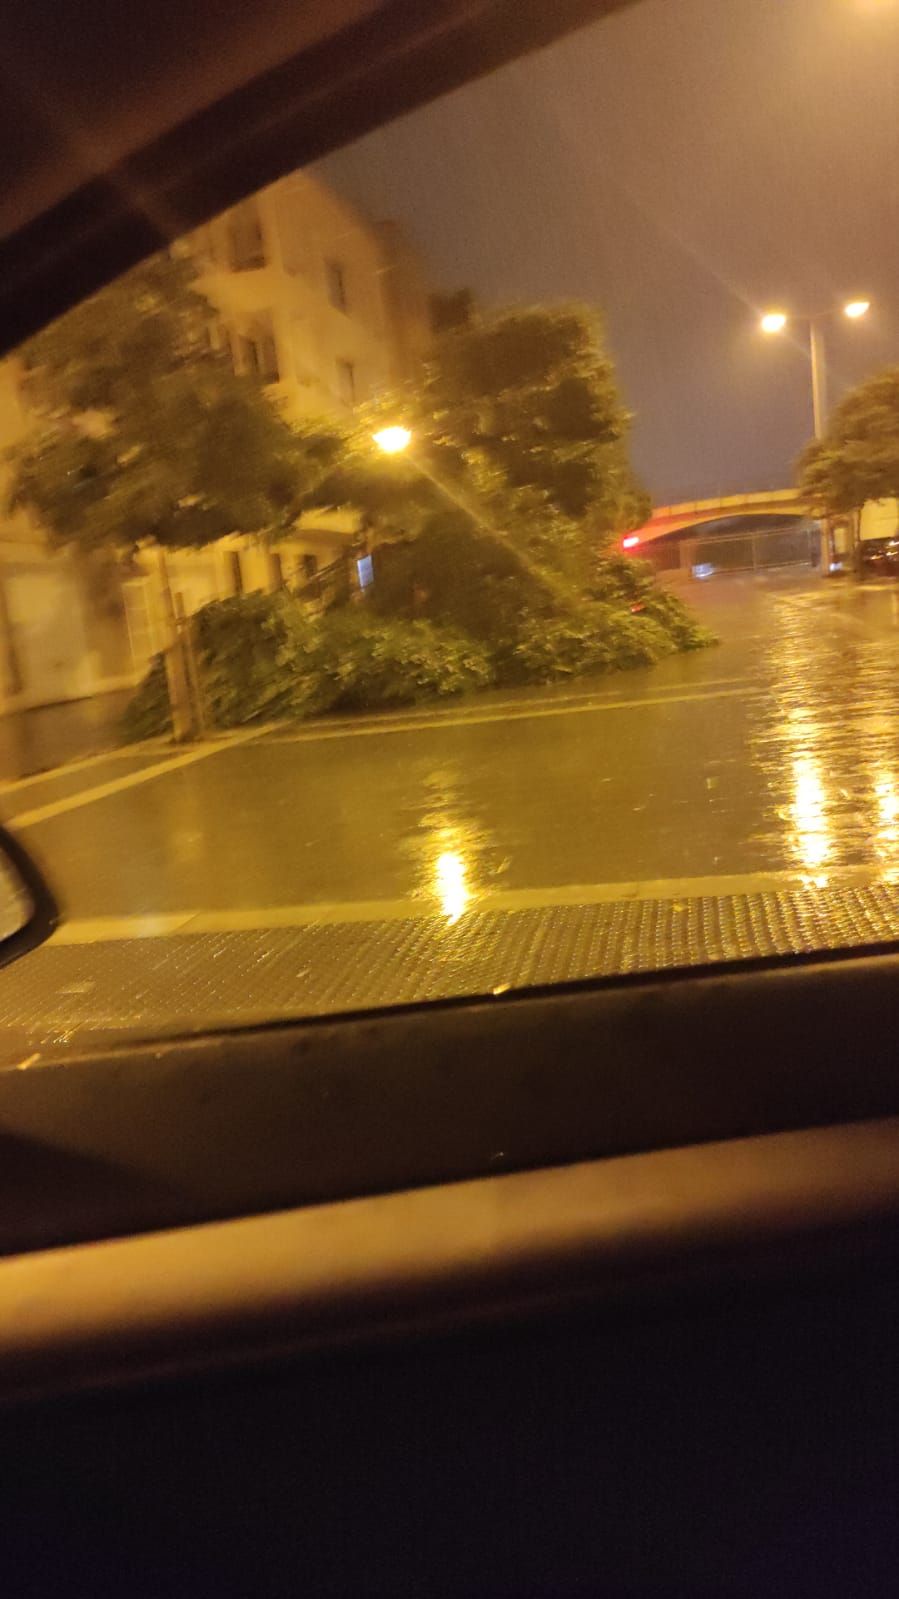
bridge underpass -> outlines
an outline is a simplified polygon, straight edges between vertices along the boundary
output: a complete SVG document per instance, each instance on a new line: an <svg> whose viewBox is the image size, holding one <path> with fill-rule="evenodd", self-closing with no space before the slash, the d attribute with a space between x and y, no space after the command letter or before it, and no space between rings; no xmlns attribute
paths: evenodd
<svg viewBox="0 0 899 1599"><path fill-rule="evenodd" d="M643 526L622 537L622 549L652 562L658 571L679 571L691 577L704 579L725 571L748 571L787 566L818 566L821 556L821 530L797 491L790 489L688 502L658 508Z"/></svg>

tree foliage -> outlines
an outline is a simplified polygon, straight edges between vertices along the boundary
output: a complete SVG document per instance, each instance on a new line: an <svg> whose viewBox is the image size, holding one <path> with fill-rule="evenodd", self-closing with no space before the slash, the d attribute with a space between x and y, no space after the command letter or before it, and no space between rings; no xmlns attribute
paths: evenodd
<svg viewBox="0 0 899 1599"><path fill-rule="evenodd" d="M22 347L29 397L38 425L12 453L12 504L32 508L56 542L124 548L145 541L174 547L200 546L234 532L272 533L290 525L322 469L312 442L297 436L277 411L257 378L234 374L229 358L210 345L213 310L198 291L190 261L165 253L147 261L62 317Z"/></svg>
<svg viewBox="0 0 899 1599"><path fill-rule="evenodd" d="M379 399L330 451L332 470L324 473L315 492L323 504L355 504L381 529L413 533L452 501L483 529L515 544L529 558L583 582L591 554L612 534L645 518L651 507L631 468L628 455L629 418L618 393L613 366L604 349L600 324L593 312L577 307L539 307L471 317L439 335L421 385ZM391 457L379 455L371 439L380 426L399 421L408 426L414 438L409 452Z"/></svg>
<svg viewBox="0 0 899 1599"><path fill-rule="evenodd" d="M484 689L493 679L489 652L479 642L458 632L423 621L381 617L358 604L315 617L293 597L283 592L276 595L247 595L207 604L195 616L195 644L205 712L211 727L226 728L274 718L300 718L337 710L371 710ZM169 733L172 725L163 662L157 659L126 709L119 729L124 743Z"/></svg>
<svg viewBox="0 0 899 1599"><path fill-rule="evenodd" d="M837 515L860 509L867 501L899 497L899 366L876 375L848 393L833 413L825 436L807 447L799 461L799 488L820 514Z"/></svg>
<svg viewBox="0 0 899 1599"><path fill-rule="evenodd" d="M619 468L629 419L618 394L612 363L603 349L600 325L594 314L578 307L521 309L481 320L447 334L439 346L426 391L437 427L439 447L451 455L472 457L516 491L538 491L560 513L574 519L586 517L607 499L611 470Z"/></svg>

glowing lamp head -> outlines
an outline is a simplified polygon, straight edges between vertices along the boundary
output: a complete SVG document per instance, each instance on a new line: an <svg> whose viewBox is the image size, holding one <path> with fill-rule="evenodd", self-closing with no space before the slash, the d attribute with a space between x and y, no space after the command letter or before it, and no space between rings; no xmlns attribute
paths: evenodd
<svg viewBox="0 0 899 1599"><path fill-rule="evenodd" d="M867 300L860 299L847 302L843 309L846 317L855 320L864 316L870 308L870 302Z"/></svg>
<svg viewBox="0 0 899 1599"><path fill-rule="evenodd" d="M373 435L374 442L383 453L390 455L398 454L406 450L411 442L411 433L406 427L395 425L381 429Z"/></svg>
<svg viewBox="0 0 899 1599"><path fill-rule="evenodd" d="M632 549L639 545L640 541L639 536L635 534L630 534L622 539L622 549L627 550Z"/></svg>
<svg viewBox="0 0 899 1599"><path fill-rule="evenodd" d="M778 311L769 311L762 316L760 324L762 331L768 334L776 334L783 331L787 323L787 317L785 313Z"/></svg>

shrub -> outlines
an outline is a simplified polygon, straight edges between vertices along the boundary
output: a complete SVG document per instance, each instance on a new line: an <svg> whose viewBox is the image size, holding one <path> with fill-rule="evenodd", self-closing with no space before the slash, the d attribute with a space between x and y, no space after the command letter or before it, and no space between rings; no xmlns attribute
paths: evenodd
<svg viewBox="0 0 899 1599"><path fill-rule="evenodd" d="M154 658L146 675L122 714L118 729L121 742L131 743L158 736L166 735L172 731L164 661L161 655Z"/></svg>
<svg viewBox="0 0 899 1599"><path fill-rule="evenodd" d="M260 719L299 718L335 710L367 710L475 691L492 683L542 684L650 664L668 654L714 642L678 599L658 587L647 565L613 555L596 566L589 599L581 598L558 577L545 577L496 537L479 533L466 519L442 518L411 546L393 546L385 559L379 550L376 585L366 601L314 616L291 594L247 595L208 604L193 618L193 636L209 726L226 729ZM126 743L169 732L170 722L164 663L158 657L124 713L120 734ZM430 619L409 614L426 603Z"/></svg>
<svg viewBox="0 0 899 1599"><path fill-rule="evenodd" d="M500 673L502 682L546 683L650 664L675 650L675 645L664 628L652 618L594 603L569 616L548 621L531 619L522 629L518 640L503 661Z"/></svg>
<svg viewBox="0 0 899 1599"><path fill-rule="evenodd" d="M552 616L562 607L559 581L534 566L498 534L480 529L465 514L449 513L433 516L415 540L381 546L375 553L376 580L371 592L372 604L381 614L409 618L419 617L457 629L493 647L497 640L514 634L523 611Z"/></svg>
<svg viewBox="0 0 899 1599"><path fill-rule="evenodd" d="M254 593L213 602L200 609L193 620L195 646L202 677L206 714L214 725L221 728L238 726L257 719L276 718L288 709L291 687L279 664L279 652L287 640L290 614L299 609L296 601L283 591L272 595Z"/></svg>
<svg viewBox="0 0 899 1599"><path fill-rule="evenodd" d="M613 603L617 601L632 603L642 598L655 587L654 570L649 562L616 553L603 556L596 561L587 593L595 600Z"/></svg>
<svg viewBox="0 0 899 1599"><path fill-rule="evenodd" d="M714 635L697 621L682 600L658 585L651 563L618 554L612 554L597 562L589 590L590 598L609 604L626 605L632 614L641 615L659 624L679 651L705 647L717 642Z"/></svg>
<svg viewBox="0 0 899 1599"><path fill-rule="evenodd" d="M326 616L315 639L306 637L288 647L285 662L296 686L294 706L299 715L332 710L362 710L416 703L427 698L456 695L488 686L493 676L487 651L474 640L450 629L438 628L425 621L407 621L378 617L359 605Z"/></svg>
<svg viewBox="0 0 899 1599"><path fill-rule="evenodd" d="M465 635L424 622L381 618L361 604L330 612L318 620L288 594L250 595L213 603L199 610L194 620L194 635L208 725L217 728L235 727L256 719L307 716L331 710L396 706L483 688L493 679L487 650ZM171 731L164 662L158 656L124 713L119 729L123 742L132 742Z"/></svg>
<svg viewBox="0 0 899 1599"><path fill-rule="evenodd" d="M264 717L276 718L287 710L291 687L278 667L278 651L285 639L290 608L298 608L288 595L253 594L212 602L199 610L192 619L193 643L203 685L205 714L211 726L224 729ZM122 716L118 729L123 742L135 742L172 731L164 661L158 655Z"/></svg>

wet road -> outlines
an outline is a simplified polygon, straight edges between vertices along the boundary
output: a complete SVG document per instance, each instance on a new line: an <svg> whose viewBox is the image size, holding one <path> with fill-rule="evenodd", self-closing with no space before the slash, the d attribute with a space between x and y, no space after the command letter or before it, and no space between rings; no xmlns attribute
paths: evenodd
<svg viewBox="0 0 899 1599"><path fill-rule="evenodd" d="M722 639L719 647L592 683L527 693L497 693L447 708L241 735L177 752L165 746L93 756L41 777L7 784L0 794L3 811L43 860L64 904L66 921L51 944L0 976L0 1037L11 1058L101 1035L150 1034L587 976L899 938L899 587L828 585L812 577L718 578L690 595Z"/></svg>
<svg viewBox="0 0 899 1599"><path fill-rule="evenodd" d="M899 868L899 594L888 588L849 590L811 580L734 578L695 590L703 612L722 637L720 647L588 686L488 697L454 708L276 733L188 753L118 754L6 789L2 806L46 863L72 919L319 907L336 916L370 906L438 905L448 912L478 902L524 904L625 883L685 892L687 884L790 871L821 886L837 871L863 867L888 881Z"/></svg>

